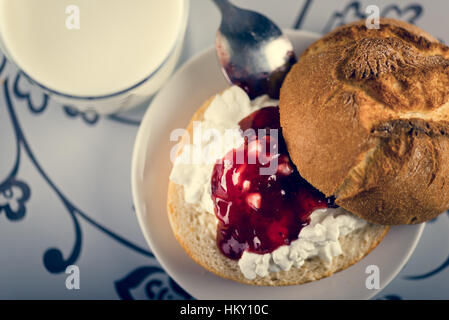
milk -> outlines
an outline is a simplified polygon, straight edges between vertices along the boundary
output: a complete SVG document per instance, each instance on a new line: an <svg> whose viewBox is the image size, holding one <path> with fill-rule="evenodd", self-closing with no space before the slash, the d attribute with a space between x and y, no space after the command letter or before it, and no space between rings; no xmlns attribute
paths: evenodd
<svg viewBox="0 0 449 320"><path fill-rule="evenodd" d="M182 0L0 0L0 34L2 49L28 76L43 86L64 96L93 97L112 95L134 86L159 70L163 62L170 64L170 58L179 53L180 32L185 25L186 1ZM164 75L155 76L157 82L150 85L145 92L157 90L167 78L175 64L172 60L169 70L162 70ZM121 96L120 103L127 101L130 105L129 97Z"/></svg>

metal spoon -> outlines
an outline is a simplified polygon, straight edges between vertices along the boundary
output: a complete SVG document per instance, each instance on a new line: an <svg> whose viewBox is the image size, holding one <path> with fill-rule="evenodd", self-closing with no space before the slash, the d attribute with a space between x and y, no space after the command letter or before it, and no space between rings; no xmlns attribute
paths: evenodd
<svg viewBox="0 0 449 320"><path fill-rule="evenodd" d="M285 77L293 64L297 61L293 49L293 45L276 25L266 17L255 12L239 8L233 5L227 0L213 0L220 10L222 15L222 21L216 37L216 48L219 62L223 72L229 82L242 87L252 99L263 94L268 94L271 98L278 99L280 88Z"/></svg>

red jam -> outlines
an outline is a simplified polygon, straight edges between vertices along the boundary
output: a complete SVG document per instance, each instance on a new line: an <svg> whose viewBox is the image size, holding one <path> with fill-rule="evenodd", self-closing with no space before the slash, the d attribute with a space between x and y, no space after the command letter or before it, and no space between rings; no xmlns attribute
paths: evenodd
<svg viewBox="0 0 449 320"><path fill-rule="evenodd" d="M256 253L263 254L271 252L283 245L287 245L298 238L300 230L310 222L310 215L315 210L333 205L332 200L327 198L301 177L289 157L284 139L281 132L278 107L267 107L254 112L239 123L241 130L254 129L256 134L245 138L245 142L242 146L227 153L223 159L215 164L211 181L212 199L214 203L215 213L219 221L217 228L217 244L222 253L230 259L239 259L245 250ZM275 168L271 174L261 174L261 168ZM269 129L277 129L278 137L271 135ZM254 151L258 155L254 162Z"/></svg>

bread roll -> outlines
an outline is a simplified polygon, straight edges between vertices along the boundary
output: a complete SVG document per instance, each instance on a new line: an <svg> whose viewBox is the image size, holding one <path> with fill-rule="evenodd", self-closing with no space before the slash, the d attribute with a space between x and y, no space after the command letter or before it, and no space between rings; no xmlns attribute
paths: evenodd
<svg viewBox="0 0 449 320"><path fill-rule="evenodd" d="M311 45L302 55L285 80L281 90L280 101L281 125L291 158L304 178L327 196L335 196L338 205L370 222L387 225L420 223L432 219L449 208L449 48L422 30L410 24L390 19L380 19L380 30L365 28L365 21L342 26Z"/></svg>
<svg viewBox="0 0 449 320"><path fill-rule="evenodd" d="M216 218L213 214L199 210L197 205L187 203L184 199L184 192L183 187L170 181L169 185L167 207L170 224L177 240L191 258L207 270L221 277L252 285L264 285L275 286L300 284L320 279L347 268L364 257L380 243L388 231L388 227L370 224L358 229L339 239L344 254L333 258L332 263L325 263L318 257L307 260L303 266L299 268L292 267L289 271L271 272L267 277L260 277L250 280L244 277L239 268L238 261L232 260L226 257L220 252L216 243ZM188 133L192 136L193 121L202 121L204 113L213 99L212 97L196 112L187 128Z"/></svg>

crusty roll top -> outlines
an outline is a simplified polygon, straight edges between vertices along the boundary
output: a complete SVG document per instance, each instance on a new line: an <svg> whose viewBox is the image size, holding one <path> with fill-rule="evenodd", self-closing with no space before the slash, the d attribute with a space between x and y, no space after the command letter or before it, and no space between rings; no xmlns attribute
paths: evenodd
<svg viewBox="0 0 449 320"><path fill-rule="evenodd" d="M333 195L337 197L337 204L369 221L386 225L418 223L431 219L449 208L449 48L415 26L391 19L382 19L379 30L368 30L363 21L341 27L319 40L306 50L288 75L281 90L280 105L281 123L291 158L304 178L328 196Z"/></svg>

